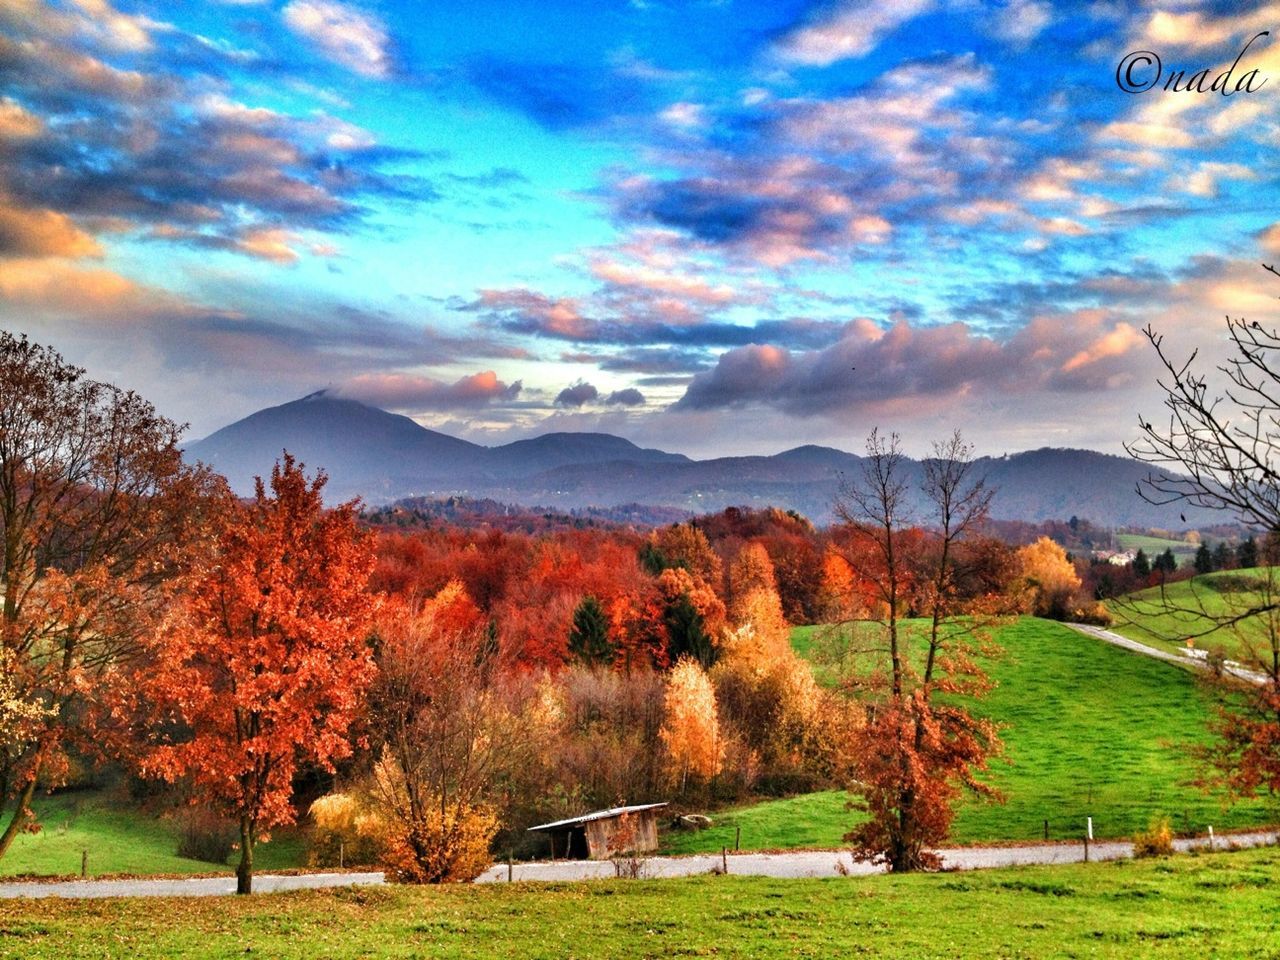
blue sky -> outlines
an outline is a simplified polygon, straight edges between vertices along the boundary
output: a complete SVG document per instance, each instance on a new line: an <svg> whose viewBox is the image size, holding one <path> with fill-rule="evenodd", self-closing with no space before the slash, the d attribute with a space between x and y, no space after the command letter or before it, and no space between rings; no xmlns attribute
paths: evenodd
<svg viewBox="0 0 1280 960"><path fill-rule="evenodd" d="M856 449L872 426L898 430L914 452L958 426L987 454L1064 444L1115 451L1159 405L1148 323L1181 352L1218 350L1226 313L1276 321L1276 288L1258 264L1279 259L1280 4L910 0L883 3L435 2L304 0L190 3L0 0L0 325L52 344L95 376L137 389L199 436L254 410L326 387L485 443L552 430L605 430L691 455L775 451L809 441ZM1137 49L1158 53L1165 72L1153 90L1129 94L1116 85L1117 64ZM1250 44L1231 74L1230 94L1162 89L1170 73L1207 70L1205 88ZM1233 88L1253 69L1252 91Z"/></svg>

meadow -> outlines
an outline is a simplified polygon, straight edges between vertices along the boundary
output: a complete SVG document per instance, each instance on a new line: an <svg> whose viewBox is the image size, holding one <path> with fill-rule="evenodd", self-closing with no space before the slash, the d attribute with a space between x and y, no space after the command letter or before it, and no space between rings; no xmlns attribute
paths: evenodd
<svg viewBox="0 0 1280 960"><path fill-rule="evenodd" d="M1246 639L1260 640L1269 648L1259 620L1236 626L1217 626L1225 619L1264 603L1264 593L1275 593L1278 584L1263 590L1249 589L1250 580L1262 584L1266 568L1222 571L1147 589L1107 603L1115 621L1111 629L1118 633L1162 649L1178 652L1186 648L1185 638L1191 637L1196 647L1208 650L1220 650L1230 659L1240 658Z"/></svg>
<svg viewBox="0 0 1280 960"><path fill-rule="evenodd" d="M997 687L976 709L1004 725L1005 760L993 763L986 779L1005 793L1005 804L964 800L954 825L953 840L959 844L1043 840L1047 820L1050 840L1082 837L1086 817L1093 816L1096 837L1124 838L1147 826L1154 815L1168 815L1176 831L1203 832L1212 824L1217 831L1280 822L1280 810L1274 801L1251 800L1224 807L1222 795L1209 795L1190 783L1197 771L1186 755L1187 744L1203 742L1212 705L1191 672L1113 647L1051 621L1024 617L995 634L1003 654L986 662ZM675 853L718 851L723 845L732 849L739 829L743 850L838 846L858 814L846 809L847 793L833 790L749 805L712 814L714 827L695 833L673 832L664 837L665 849ZM823 642L813 627L797 629L793 635L797 651L812 657Z"/></svg>
<svg viewBox="0 0 1280 960"><path fill-rule="evenodd" d="M596 958L719 957L1017 958L1158 956L1168 958L1274 956L1280 932L1279 851L1271 849L1136 861L944 874L793 880L712 876L657 881L612 880L576 883L346 889L237 898L83 901L8 901L0 915L0 956L14 958L124 957L139 958L259 956L286 958Z"/></svg>
<svg viewBox="0 0 1280 960"><path fill-rule="evenodd" d="M997 686L978 708L1004 725L1005 758L994 763L987 777L1007 798L1003 804L963 800L952 835L957 844L1033 841L1044 838L1046 819L1050 840L1079 839L1090 815L1098 838L1129 837L1159 814L1168 815L1177 831L1202 833L1211 824L1218 832L1280 822L1277 803L1254 800L1228 806L1189 783L1197 771L1184 753L1187 743L1202 742L1212 706L1191 672L1120 650L1050 621L1025 617L999 631L995 639L1003 653L987 662ZM82 850L89 850L89 875L227 873L232 868L178 857L176 823L147 814L112 794L72 792L42 798L37 805L44 827L40 833L20 836L0 864L0 875L78 875ZM845 808L850 797L842 790L829 790L710 812L715 825L701 832L666 831L662 838L662 853L714 852L739 842L744 850L835 848L860 815ZM306 852L299 832L282 831L257 851L261 870L302 867ZM801 627L792 632L795 649L814 659L818 676L834 683L830 638L821 628Z"/></svg>
<svg viewBox="0 0 1280 960"><path fill-rule="evenodd" d="M1114 538L1120 551L1141 550L1152 560L1167 549L1171 549L1180 566L1191 562L1199 545L1183 540L1170 539L1138 534L1117 533Z"/></svg>
<svg viewBox="0 0 1280 960"><path fill-rule="evenodd" d="M20 834L0 863L0 877L28 875L49 876L80 875L83 852L87 852L88 876L232 873L233 867L177 856L178 826L172 818L150 814L114 790L66 791L37 799L35 803L41 826L40 832ZM272 841L255 848L255 860L263 871L297 868L305 863L304 843L298 831L275 831Z"/></svg>

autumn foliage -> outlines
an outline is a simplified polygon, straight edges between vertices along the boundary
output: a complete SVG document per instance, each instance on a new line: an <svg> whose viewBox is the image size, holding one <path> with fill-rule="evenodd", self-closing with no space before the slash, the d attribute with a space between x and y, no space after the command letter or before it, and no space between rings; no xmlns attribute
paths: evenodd
<svg viewBox="0 0 1280 960"><path fill-rule="evenodd" d="M251 890L254 847L264 829L293 822L292 782L301 762L328 768L353 750L348 733L374 671L367 641L373 599L365 587L374 561L370 539L359 531L353 503L326 511L321 497L325 476L308 479L301 465L286 455L248 505L229 504L221 520L215 552L187 573L180 598L154 642L148 664L136 673L139 709L145 710L146 746L139 762L143 773L173 781L187 779L203 801L216 806L240 826L241 860L237 873L239 893Z"/></svg>

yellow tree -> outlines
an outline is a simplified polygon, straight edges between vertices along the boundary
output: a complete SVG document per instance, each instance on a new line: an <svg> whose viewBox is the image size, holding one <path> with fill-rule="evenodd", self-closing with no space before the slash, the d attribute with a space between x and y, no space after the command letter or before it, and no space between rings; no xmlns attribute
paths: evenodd
<svg viewBox="0 0 1280 960"><path fill-rule="evenodd" d="M693 658L682 658L668 676L664 704L664 719L659 734L670 760L672 774L683 792L691 775L704 780L712 778L719 772L724 753L714 692L708 676Z"/></svg>
<svg viewBox="0 0 1280 960"><path fill-rule="evenodd" d="M1074 567L1061 546L1047 537L1042 536L1037 541L1018 550L1017 557L1022 580L1034 594L1033 609L1039 615L1061 615L1065 610L1071 595L1081 587L1081 581Z"/></svg>

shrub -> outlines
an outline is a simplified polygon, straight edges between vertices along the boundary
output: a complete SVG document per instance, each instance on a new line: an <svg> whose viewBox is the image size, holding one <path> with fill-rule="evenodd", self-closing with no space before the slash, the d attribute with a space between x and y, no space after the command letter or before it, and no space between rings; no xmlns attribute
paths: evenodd
<svg viewBox="0 0 1280 960"><path fill-rule="evenodd" d="M179 818L177 856L215 864L225 864L236 844L238 837L237 829L224 819L207 810L198 809L185 812Z"/></svg>
<svg viewBox="0 0 1280 960"><path fill-rule="evenodd" d="M1144 858L1173 855L1173 834L1168 817L1158 816L1151 819L1148 830L1136 832L1133 839L1133 853L1135 858Z"/></svg>
<svg viewBox="0 0 1280 960"><path fill-rule="evenodd" d="M385 831L378 817L366 809L366 805L355 795L346 793L332 793L321 797L311 805L309 812L313 822L308 859L310 865L319 867L371 865L380 861L383 851L382 837Z"/></svg>

